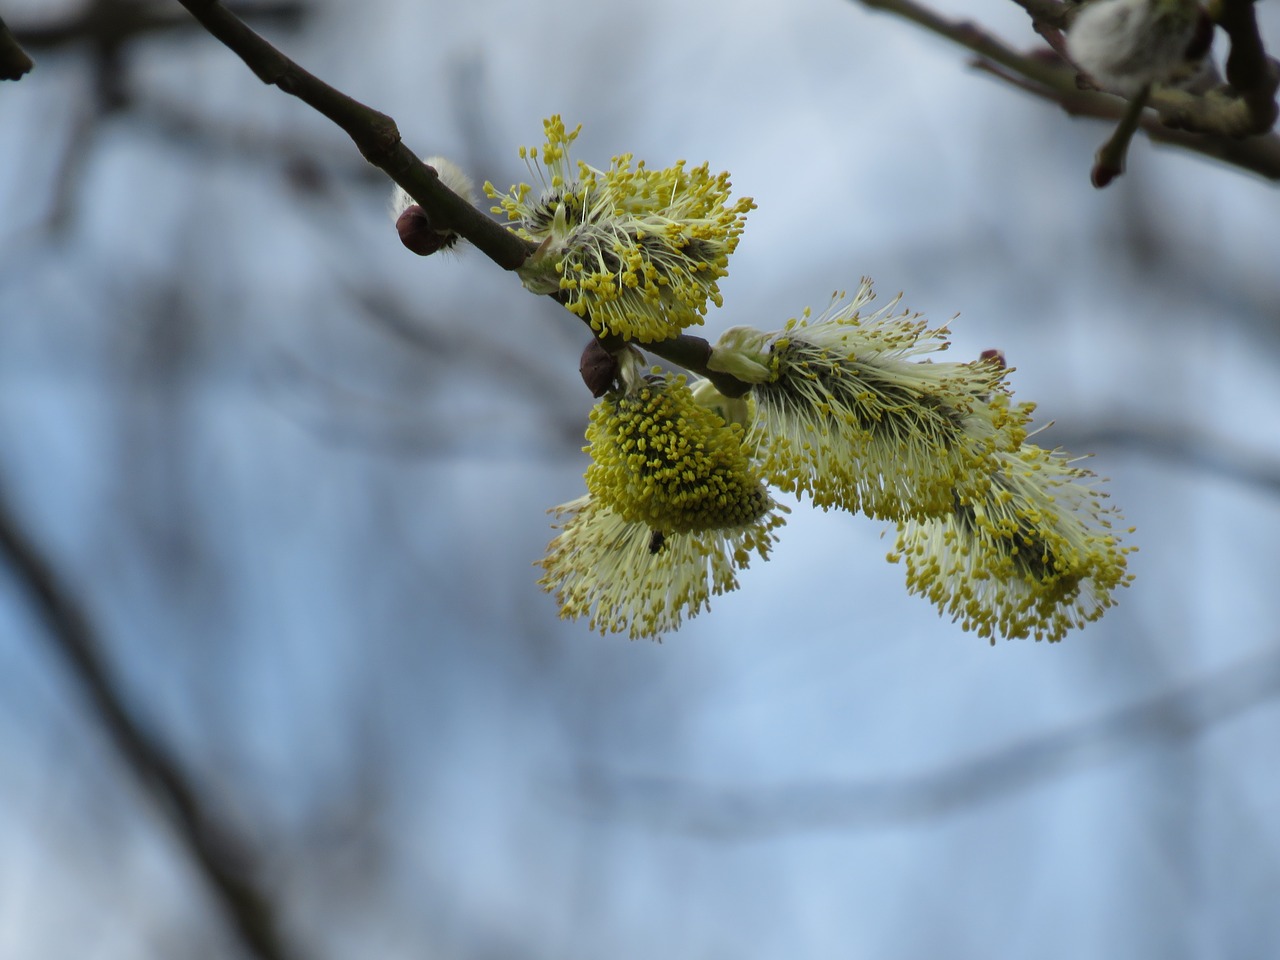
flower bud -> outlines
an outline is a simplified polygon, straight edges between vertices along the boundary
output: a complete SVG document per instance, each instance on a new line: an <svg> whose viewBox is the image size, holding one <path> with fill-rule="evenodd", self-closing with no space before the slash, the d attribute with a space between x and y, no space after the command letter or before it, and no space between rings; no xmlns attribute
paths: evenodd
<svg viewBox="0 0 1280 960"><path fill-rule="evenodd" d="M608 391L617 379L619 366L616 358L594 337L586 346L581 354L579 370L584 383L595 398L600 398Z"/></svg>
<svg viewBox="0 0 1280 960"><path fill-rule="evenodd" d="M981 351L979 355L979 360L991 363L998 369L1005 370L1008 366L1004 352L997 348L992 348Z"/></svg>
<svg viewBox="0 0 1280 960"><path fill-rule="evenodd" d="M1208 49L1207 44L1195 42L1202 33L1201 13L1196 0L1096 0L1083 8L1072 23L1066 39L1067 51L1073 62L1103 88L1131 96L1149 84L1175 81L1195 71L1198 61Z"/></svg>
<svg viewBox="0 0 1280 960"><path fill-rule="evenodd" d="M957 502L952 513L924 520L902 522L890 561L906 563L908 591L927 597L945 614L994 643L996 636L1058 641L1070 630L1097 619L1116 602L1113 593L1133 580L1127 569L1127 556L1134 548L1119 545L1119 513L1103 505L1103 494L1095 490L1096 476L1075 465L1063 453L1025 444L1016 451L999 452L991 486L985 495Z"/></svg>
<svg viewBox="0 0 1280 960"><path fill-rule="evenodd" d="M435 230L426 211L420 205L414 204L407 207L396 219L396 228L403 245L412 252L420 256L428 256L453 244L457 239L457 235L447 231L443 232Z"/></svg>
<svg viewBox="0 0 1280 960"><path fill-rule="evenodd" d="M427 256L453 246L461 239L453 230L437 228L424 208L417 204L411 195L397 184L394 189L391 202L391 213L395 219L397 231L404 246L419 256ZM471 204L475 202L474 186L466 175L456 164L443 157L432 156L424 162L435 170L440 181L444 186Z"/></svg>

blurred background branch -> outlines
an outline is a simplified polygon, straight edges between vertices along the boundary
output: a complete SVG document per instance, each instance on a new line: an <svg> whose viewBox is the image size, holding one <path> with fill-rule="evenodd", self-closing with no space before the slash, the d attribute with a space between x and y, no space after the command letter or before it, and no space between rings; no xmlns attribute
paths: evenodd
<svg viewBox="0 0 1280 960"><path fill-rule="evenodd" d="M593 815L619 817L655 826L730 840L801 832L869 830L949 815L994 800L1165 740L1184 740L1280 696L1280 656L1269 648L1261 654L1176 689L1061 731L1036 737L936 771L897 779L719 786L693 783L670 777L628 775L604 768L586 768L564 788L582 809Z"/></svg>
<svg viewBox="0 0 1280 960"><path fill-rule="evenodd" d="M1148 457L1188 469L1251 486L1266 494L1280 498L1280 455L1263 447L1250 448L1222 437L1176 424L1158 424L1118 418L1093 427L1084 422L1055 425L1045 441L1073 450L1101 451L1109 448L1117 452Z"/></svg>
<svg viewBox="0 0 1280 960"><path fill-rule="evenodd" d="M206 807L197 788L179 760L134 716L108 665L91 620L69 584L62 579L23 526L0 489L0 550L13 576L29 596L45 628L45 638L55 648L81 688L87 704L133 778L169 822L193 867L202 875L244 948L261 960L297 960L299 955L286 947L272 899L255 879L256 871L248 845L235 836L226 823L218 822Z"/></svg>
<svg viewBox="0 0 1280 960"><path fill-rule="evenodd" d="M1275 68L1268 58L1258 65L1260 45L1250 3L1245 3L1246 10L1233 9L1222 25L1232 37L1232 58L1228 62L1229 78L1238 48L1251 52L1242 58L1248 69L1238 67L1234 75L1249 85L1234 91L1211 90L1202 94L1164 87L1153 89L1137 123L1153 140L1213 158L1272 180L1280 179L1280 137L1269 131L1275 119ZM950 20L911 0L855 0L869 9L890 13L978 54L972 65L1016 87L1059 106L1070 115L1122 122L1129 102L1116 95L1083 87L1078 70L1064 58L1061 32L1070 18L1071 5L1028 0L1017 0L1032 16L1035 29L1049 46L1028 52L1019 52L974 22Z"/></svg>
<svg viewBox="0 0 1280 960"><path fill-rule="evenodd" d="M0 80L17 80L31 70L35 64L10 31L2 17L0 17Z"/></svg>
<svg viewBox="0 0 1280 960"><path fill-rule="evenodd" d="M107 113L127 106L131 98L125 52L136 43L158 37L190 32L193 25L162 0L90 0L77 9L57 17L17 23L12 30L30 50L51 52L78 48L90 51L96 79L95 90L98 103ZM231 5L239 15L253 21L297 30L307 10L302 0L241 0ZM0 49L4 41L0 34Z"/></svg>

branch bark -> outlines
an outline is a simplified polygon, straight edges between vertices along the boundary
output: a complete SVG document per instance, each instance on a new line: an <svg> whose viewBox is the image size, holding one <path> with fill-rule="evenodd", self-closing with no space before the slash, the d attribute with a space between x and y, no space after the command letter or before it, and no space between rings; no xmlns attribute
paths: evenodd
<svg viewBox="0 0 1280 960"><path fill-rule="evenodd" d="M1245 57L1250 69L1241 68L1236 74L1244 85L1199 95L1161 86L1150 91L1148 104L1156 113L1143 112L1138 123L1153 139L1211 157L1273 180L1280 180L1280 138L1268 131L1274 121L1275 65L1250 38L1256 36L1251 0L1221 0L1222 6L1248 7L1243 13L1233 9L1222 26L1232 37L1233 57L1237 46L1254 51ZM863 6L899 16L976 53L981 58L978 65L997 76L1043 98L1058 103L1068 114L1121 120L1128 102L1111 94L1080 89L1075 68L1060 57L1018 52L973 23L949 20L911 0L858 0ZM1058 31L1065 29L1076 7L1053 0L1014 0L1031 15L1035 28L1059 53L1061 45L1054 41ZM1261 56L1263 69L1257 67Z"/></svg>
<svg viewBox="0 0 1280 960"><path fill-rule="evenodd" d="M1231 38L1231 48L1226 67L1227 80L1238 93L1249 114L1254 129L1248 132L1259 133L1270 130L1277 120L1276 92L1280 77L1275 63L1266 54L1256 22L1253 0L1219 0L1211 6L1211 16Z"/></svg>
<svg viewBox="0 0 1280 960"><path fill-rule="evenodd" d="M455 230L507 271L519 267L534 247L509 232L440 183L435 170L423 163L402 142L394 119L351 98L312 75L267 42L216 0L178 0L211 34L239 56L260 80L304 101L346 132L366 159L400 185L424 208L435 224Z"/></svg>
<svg viewBox="0 0 1280 960"><path fill-rule="evenodd" d="M369 162L383 171L422 206L434 228L454 230L505 270L518 269L537 246L501 226L441 183L437 174L402 143L394 119L359 102L312 75L267 42L216 0L178 0L211 34L240 57L259 79L305 102L344 130ZM726 395L739 396L750 390L750 385L730 376L706 369L711 347L703 338L684 336L642 346L648 351L709 379Z"/></svg>
<svg viewBox="0 0 1280 960"><path fill-rule="evenodd" d="M34 68L34 64L31 58L19 44L7 26L2 18L0 18L0 80L17 80Z"/></svg>

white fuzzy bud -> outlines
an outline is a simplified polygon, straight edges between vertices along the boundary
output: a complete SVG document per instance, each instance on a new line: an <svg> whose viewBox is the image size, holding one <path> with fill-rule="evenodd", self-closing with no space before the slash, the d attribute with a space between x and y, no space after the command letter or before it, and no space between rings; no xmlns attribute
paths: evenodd
<svg viewBox="0 0 1280 960"><path fill-rule="evenodd" d="M1096 0L1080 11L1067 34L1067 51L1073 62L1103 88L1131 96L1148 84L1173 81L1190 69L1186 53L1196 35L1199 12L1197 0Z"/></svg>
<svg viewBox="0 0 1280 960"><path fill-rule="evenodd" d="M434 228L428 215L400 185L396 183L391 197L390 212L403 244L414 253L425 256L454 245L460 238L452 230L438 230ZM424 162L435 169L441 183L471 204L475 204L475 192L473 182L455 163L443 157L435 156L427 158Z"/></svg>
<svg viewBox="0 0 1280 960"><path fill-rule="evenodd" d="M477 201L473 182L459 166L449 159L439 156L425 158L424 163L436 170L441 183L452 191L465 199L472 205ZM395 183L390 208L392 221L397 220L404 211L417 202L399 185Z"/></svg>

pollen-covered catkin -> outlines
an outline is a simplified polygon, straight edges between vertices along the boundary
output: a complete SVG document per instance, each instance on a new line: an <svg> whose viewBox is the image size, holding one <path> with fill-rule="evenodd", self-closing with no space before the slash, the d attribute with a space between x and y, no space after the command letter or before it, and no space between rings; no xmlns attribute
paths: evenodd
<svg viewBox="0 0 1280 960"><path fill-rule="evenodd" d="M755 204L748 198L729 201L730 182L727 173L712 175L706 164L690 168L682 160L667 168L651 169L628 154L615 156L608 171L569 161L568 149L582 129L567 130L558 114L544 121L546 140L539 157L538 147L520 150L541 190L529 184L514 185L505 196L486 182L485 193L497 202L492 212L505 215L519 236L541 243L537 251L518 271L527 287L535 293L559 293L569 310L586 319L597 333L642 342L668 339L690 325L701 324L709 304L722 305L718 281L727 274L728 259L738 244L747 213Z"/></svg>

